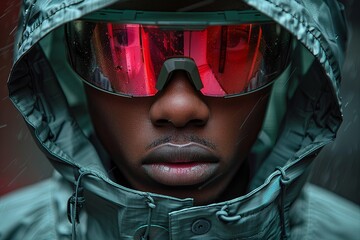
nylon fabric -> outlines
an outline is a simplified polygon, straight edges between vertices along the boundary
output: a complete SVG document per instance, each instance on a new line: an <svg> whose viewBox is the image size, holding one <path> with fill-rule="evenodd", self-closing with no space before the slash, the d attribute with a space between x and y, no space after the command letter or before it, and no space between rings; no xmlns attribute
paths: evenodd
<svg viewBox="0 0 360 240"><path fill-rule="evenodd" d="M276 21L294 36L294 52L296 59L291 56L290 65L275 87L263 130L258 141L265 144L255 146L250 155L252 170L252 182L246 195L227 201L203 206L193 206L193 199L179 199L168 196L138 191L119 185L114 179L108 158L100 152L95 140L90 137L93 130L89 124L89 119L73 115L74 109L86 109L83 96L77 95L82 89L70 67L64 63L65 52L64 24L112 4L127 1L74 0L56 1L24 1L15 48L15 61L8 83L10 98L25 120L34 138L57 171L52 179L0 199L0 239L72 239L76 230L76 239L140 239L146 233L152 239L267 239L341 239L343 235L348 239L357 239L357 234L353 231L359 223L360 213L359 207L306 183L307 175L311 168L311 163L320 149L334 138L342 120L339 87L346 40L346 28L341 7L338 2L329 0L318 2L308 0L296 1L274 0L247 0L243 1ZM67 219L67 202L79 188L83 189L84 206L78 213L80 220L75 230ZM199 234L194 224L199 222L208 227ZM80 175L81 181L75 186ZM226 218L218 217L225 214Z"/></svg>

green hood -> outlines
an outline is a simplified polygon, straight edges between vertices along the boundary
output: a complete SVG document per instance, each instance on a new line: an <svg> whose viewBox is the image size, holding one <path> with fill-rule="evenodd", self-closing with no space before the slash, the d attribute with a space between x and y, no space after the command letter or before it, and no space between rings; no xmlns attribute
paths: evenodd
<svg viewBox="0 0 360 240"><path fill-rule="evenodd" d="M273 19L293 34L295 38L293 58L290 65L284 73L275 83L265 122L251 155L252 180L247 194L231 201L216 203L206 206L194 207L192 199L180 199L128 189L114 182L108 172L108 162L100 157L89 137L92 131L86 112L85 102L80 81L74 81L77 77L64 62L66 56L62 34L64 24L89 13L121 1L111 0L72 0L56 1L39 0L24 2L15 45L15 61L8 83L10 98L23 116L39 146L59 173L75 186L75 193L69 200L69 213L73 218L79 213L80 208L70 207L80 203L85 196L86 203L87 221L79 224L87 225L86 236L99 236L110 239L131 239L146 231L150 231L150 236L177 239L231 239L235 238L268 239L278 239L289 234L289 209L303 188L311 162L322 147L334 139L342 120L339 86L341 79L341 68L344 56L347 33L341 4L334 0L317 1L305 0L298 1L276 0L243 0L248 4ZM206 234L193 236L194 223L198 218L210 220L212 227Z"/></svg>

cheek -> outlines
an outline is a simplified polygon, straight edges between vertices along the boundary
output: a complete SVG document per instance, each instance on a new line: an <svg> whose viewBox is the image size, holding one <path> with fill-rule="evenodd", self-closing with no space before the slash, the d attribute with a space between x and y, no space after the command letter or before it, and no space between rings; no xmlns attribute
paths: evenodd
<svg viewBox="0 0 360 240"><path fill-rule="evenodd" d="M144 118L141 120L125 119L126 123L119 123L118 127L116 128L112 137L115 140L113 148L114 150L112 156L114 157L114 161L121 162L117 159L128 162L131 164L131 160L136 160L142 158L144 154L145 148L149 143L148 139L151 139L152 131L151 122ZM139 118L138 114L136 114Z"/></svg>
<svg viewBox="0 0 360 240"><path fill-rule="evenodd" d="M133 104L131 103L132 99L121 98L121 101L116 101L117 98L112 98L108 96L93 92L92 89L88 89L88 95L93 97L88 99L89 110L96 133L100 141L112 158L117 159L135 159L140 156L139 147L145 145L145 138L149 133L149 129L152 129L148 114L150 103L145 102L137 104L135 109ZM94 94L99 94L95 98ZM127 164L132 164L129 160ZM96 98L96 101L91 100Z"/></svg>
<svg viewBox="0 0 360 240"><path fill-rule="evenodd" d="M133 110L129 111L120 110L112 111L112 115L105 117L106 124L108 129L104 132L107 132L107 136L100 137L105 146L106 145L108 152L113 156L114 160L119 159L137 159L142 156L142 150L147 143L146 141L147 137L152 132L149 132L151 128L151 123L148 119L146 114L140 114L146 112L140 109L136 109L136 111Z"/></svg>
<svg viewBox="0 0 360 240"><path fill-rule="evenodd" d="M248 98L236 99L233 101L229 101L218 106L214 104L212 111L213 117L210 121L208 126L212 133L211 139L217 139L216 143L222 156L229 162L232 159L240 160L245 159L257 137L263 123L268 101L268 96L264 96L260 98Z"/></svg>

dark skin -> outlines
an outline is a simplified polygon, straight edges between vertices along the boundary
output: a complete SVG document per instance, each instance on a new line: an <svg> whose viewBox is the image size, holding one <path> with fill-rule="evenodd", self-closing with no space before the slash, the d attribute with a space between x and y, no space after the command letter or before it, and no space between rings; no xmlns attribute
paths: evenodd
<svg viewBox="0 0 360 240"><path fill-rule="evenodd" d="M168 85L154 97L127 98L106 93L86 85L90 113L98 137L119 170L118 183L139 190L167 195L180 198L194 197L195 205L201 205L226 200L245 194L249 179L249 169L246 160L250 150L261 128L265 113L271 87L265 88L256 92L234 98L207 97L196 91L185 72L179 71L172 75Z"/></svg>
<svg viewBox="0 0 360 240"><path fill-rule="evenodd" d="M271 86L253 93L233 98L211 97L203 96L200 91L196 91L186 72L178 71L172 75L168 85L153 97L126 98L102 92L88 85L85 86L88 99L89 108L96 134L118 170L115 178L119 184L138 190L157 193L180 198L194 198L195 205L201 205L230 199L242 195L246 192L249 181L249 170L247 158L261 128L266 110ZM121 9L135 9L153 11L204 11L241 10L250 8L240 1L225 0L221 1L152 1L152 4L145 4L142 0L119 3L111 7Z"/></svg>

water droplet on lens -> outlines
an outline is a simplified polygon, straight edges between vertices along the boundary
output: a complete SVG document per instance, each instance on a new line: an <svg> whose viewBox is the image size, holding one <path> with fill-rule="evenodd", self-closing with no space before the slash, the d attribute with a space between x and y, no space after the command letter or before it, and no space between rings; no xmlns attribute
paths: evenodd
<svg viewBox="0 0 360 240"><path fill-rule="evenodd" d="M122 71L123 67L118 65L118 66L115 67L115 70L118 71Z"/></svg>

